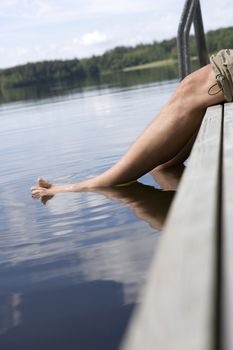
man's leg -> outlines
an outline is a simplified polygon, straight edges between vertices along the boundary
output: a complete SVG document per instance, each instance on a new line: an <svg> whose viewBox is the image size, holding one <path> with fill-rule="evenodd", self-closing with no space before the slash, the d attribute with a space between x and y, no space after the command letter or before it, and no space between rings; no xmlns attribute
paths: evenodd
<svg viewBox="0 0 233 350"><path fill-rule="evenodd" d="M103 187L121 185L135 180L159 165L167 162L178 155L199 128L207 107L224 101L224 97L222 93L212 96L208 94L209 88L216 82L215 75L211 66L207 65L185 78L179 85L174 94L168 102L162 109L159 114L144 131L121 159L111 168L102 174L92 179L80 183L67 185L55 185L47 184L44 180L39 180L38 187L32 188L32 194L35 196L41 196L53 194L58 192L75 191L83 191L98 187Z"/></svg>
<svg viewBox="0 0 233 350"><path fill-rule="evenodd" d="M199 130L199 126L198 128L193 135L185 145L180 151L180 152L176 154L173 158L155 168L155 169L160 170L169 168L183 163L189 156L191 152L192 148L197 136ZM205 113L204 111L203 115L203 117Z"/></svg>

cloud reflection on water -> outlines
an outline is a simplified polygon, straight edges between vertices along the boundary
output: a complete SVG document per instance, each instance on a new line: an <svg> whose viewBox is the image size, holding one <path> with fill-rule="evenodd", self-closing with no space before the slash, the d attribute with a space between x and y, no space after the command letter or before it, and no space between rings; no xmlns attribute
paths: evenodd
<svg viewBox="0 0 233 350"><path fill-rule="evenodd" d="M56 346L57 350L65 346L61 339L72 340L70 349L78 347L77 343L81 330L85 336L84 342L89 338L90 331L98 333L103 336L103 326L118 343L145 279L147 271L159 239L159 231L162 226L167 209L162 207L161 203L170 203L173 193L156 190L153 186L138 184L133 188L105 193L61 194L55 197L44 206L39 201L32 201L29 190L38 175L50 175L51 179L67 182L71 182L98 173L111 165L135 137L154 113L167 98L174 86L174 81L170 84L156 85L124 91L115 89L100 90L83 94L76 93L65 97L20 104L19 108L2 106L0 137L1 176L0 227L1 238L0 245L0 268L1 278L0 301L0 330L5 333L0 336L0 347L5 350L22 349L50 348ZM95 308L86 315L79 313L82 304ZM95 103L101 94L110 94L101 100L97 112ZM111 300L111 307L104 311L105 299L107 306ZM110 109L109 123L107 114L100 112ZM15 295L20 296L20 303L15 303ZM114 328L120 330L118 335L112 333ZM147 120L141 116L148 115Z"/></svg>

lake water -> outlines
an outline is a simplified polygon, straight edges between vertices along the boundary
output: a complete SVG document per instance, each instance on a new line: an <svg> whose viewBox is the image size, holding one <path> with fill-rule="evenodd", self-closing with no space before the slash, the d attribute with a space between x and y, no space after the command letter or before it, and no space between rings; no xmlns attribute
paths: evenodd
<svg viewBox="0 0 233 350"><path fill-rule="evenodd" d="M160 190L160 184L148 175L140 179L140 183L124 189L99 193L65 193L57 195L44 205L40 201L31 199L30 189L39 175L55 182L64 183L76 182L100 173L115 163L158 111L171 94L177 84L176 80L127 86L113 85L67 89L61 93L29 97L25 100L0 104L0 161L1 165L0 222L0 269L1 277L0 300L0 348L6 350L44 350L48 349L117 350L135 305L140 301L140 291L145 281L149 265L156 249L162 226L174 192Z"/></svg>

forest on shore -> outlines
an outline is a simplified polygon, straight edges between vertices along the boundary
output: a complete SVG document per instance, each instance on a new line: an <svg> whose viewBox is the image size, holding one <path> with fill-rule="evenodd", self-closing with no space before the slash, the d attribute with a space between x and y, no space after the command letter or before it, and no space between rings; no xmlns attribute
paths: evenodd
<svg viewBox="0 0 233 350"><path fill-rule="evenodd" d="M139 44L133 47L128 47L120 46L105 52L103 55L82 59L54 60L30 63L0 70L0 90L17 87L35 85L45 83L50 83L74 80L75 81L83 82L88 79L97 79L100 75L126 69L132 67L147 64L153 62L166 60L170 59L177 60L177 56L176 37L168 40L164 40L160 42L155 41L150 44ZM206 37L208 52L211 54L223 48L233 48L233 27L229 27L210 31L206 33ZM190 53L191 57L196 57L196 44L194 36L190 36Z"/></svg>

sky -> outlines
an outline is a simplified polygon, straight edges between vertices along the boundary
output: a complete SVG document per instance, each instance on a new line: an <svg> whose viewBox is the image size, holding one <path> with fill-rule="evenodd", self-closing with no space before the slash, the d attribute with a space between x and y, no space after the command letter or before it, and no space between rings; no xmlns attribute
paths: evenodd
<svg viewBox="0 0 233 350"><path fill-rule="evenodd" d="M175 37L182 9L185 1L180 0L64 0L0 0L0 21L1 25L0 36L0 69L21 64L43 60L81 58L101 54L108 50L117 46L133 46L140 43L150 43ZM233 26L233 0L221 0L221 6L218 0L201 0L201 5L205 31L222 27Z"/></svg>

